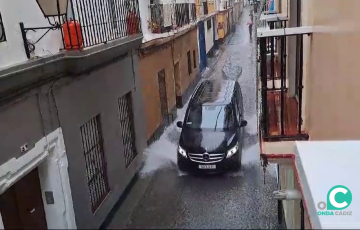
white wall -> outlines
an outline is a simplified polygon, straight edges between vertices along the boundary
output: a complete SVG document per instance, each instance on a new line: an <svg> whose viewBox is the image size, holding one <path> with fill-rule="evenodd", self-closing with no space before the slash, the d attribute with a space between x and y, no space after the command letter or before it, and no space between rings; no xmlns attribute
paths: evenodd
<svg viewBox="0 0 360 230"><path fill-rule="evenodd" d="M206 53L207 53L211 50L214 45L214 41L213 22L212 18L208 18L210 19L204 20L205 33L206 49ZM207 29L207 20L211 20L211 28L209 29Z"/></svg>
<svg viewBox="0 0 360 230"><path fill-rule="evenodd" d="M217 11L221 9L221 0L215 0L215 10L217 10Z"/></svg>
<svg viewBox="0 0 360 230"><path fill-rule="evenodd" d="M17 158L13 158L0 166L0 194L2 194L19 180L35 168L39 168L39 176L47 225L48 229L76 229L76 225L71 191L68 170L68 164L64 142L61 128L58 129L49 134L37 142L34 147L21 157ZM54 204L47 204L45 196L45 191L49 191L53 192ZM1 221L0 222L0 228L3 228Z"/></svg>
<svg viewBox="0 0 360 230"><path fill-rule="evenodd" d="M36 27L49 26L48 22L44 17L35 0L0 0L0 10L5 29L6 39L8 41L0 43L0 69L9 66L23 62L28 61L24 50L24 46L20 29L19 23L24 22L25 27ZM63 46L60 31L51 31L36 45L35 56L42 56L57 53ZM28 39L35 41L47 30L40 30L37 32L28 31Z"/></svg>
<svg viewBox="0 0 360 230"><path fill-rule="evenodd" d="M148 0L140 0L139 3L139 8L141 20L141 23L142 31L144 35L151 34L151 33L148 27L148 21L150 18L150 11L149 7L150 5L150 1Z"/></svg>

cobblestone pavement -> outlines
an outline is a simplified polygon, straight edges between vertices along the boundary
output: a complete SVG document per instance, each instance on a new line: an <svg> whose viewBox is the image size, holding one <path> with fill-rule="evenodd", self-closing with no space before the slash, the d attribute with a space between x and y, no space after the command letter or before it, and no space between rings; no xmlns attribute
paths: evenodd
<svg viewBox="0 0 360 230"><path fill-rule="evenodd" d="M123 207L117 212L108 228L149 228L222 229L258 228L271 229L279 228L277 221L277 201L272 198L272 191L277 190L277 182L274 167L270 167L265 174L266 185L264 182L264 175L260 162L257 132L255 68L255 42L250 42L247 25L249 18L249 8L245 8L235 32L224 45L214 67L207 71L206 77L228 77L237 78L241 86L244 98L245 116L249 123L246 134L242 163L242 172L229 174L212 176L198 176L181 174L177 169L176 162L176 147L180 131L174 124L167 129L162 137L145 152L148 157L143 172L143 176L139 179L131 193L125 202ZM178 111L178 119L183 119L184 109Z"/></svg>

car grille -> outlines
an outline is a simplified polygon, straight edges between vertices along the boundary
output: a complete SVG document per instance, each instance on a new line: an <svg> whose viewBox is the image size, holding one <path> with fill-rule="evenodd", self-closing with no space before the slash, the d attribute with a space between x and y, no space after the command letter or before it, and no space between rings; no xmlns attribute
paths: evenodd
<svg viewBox="0 0 360 230"><path fill-rule="evenodd" d="M203 153L203 154L199 153L188 153L189 157L191 161L199 163L203 163L207 164L219 162L224 158L225 154L226 153ZM208 154L208 159L204 158L204 154Z"/></svg>

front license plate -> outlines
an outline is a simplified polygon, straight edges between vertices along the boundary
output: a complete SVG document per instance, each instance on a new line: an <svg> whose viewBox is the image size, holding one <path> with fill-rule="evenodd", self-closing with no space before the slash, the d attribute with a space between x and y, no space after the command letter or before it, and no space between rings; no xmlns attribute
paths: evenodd
<svg viewBox="0 0 360 230"><path fill-rule="evenodd" d="M199 169L216 169L216 165L199 165L199 167L198 165Z"/></svg>

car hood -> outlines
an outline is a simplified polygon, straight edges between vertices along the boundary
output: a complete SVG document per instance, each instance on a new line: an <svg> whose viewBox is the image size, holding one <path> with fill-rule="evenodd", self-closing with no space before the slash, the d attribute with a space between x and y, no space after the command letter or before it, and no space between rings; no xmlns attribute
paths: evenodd
<svg viewBox="0 0 360 230"><path fill-rule="evenodd" d="M201 131L189 129L183 129L180 139L180 145L184 148L189 152L195 153L212 152L226 152L229 146L232 145L235 140L236 132L235 130L229 131L218 132L210 131Z"/></svg>

